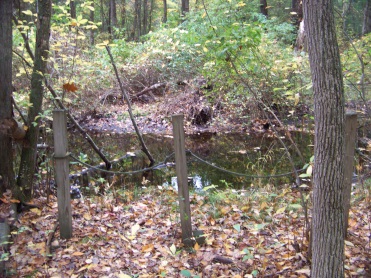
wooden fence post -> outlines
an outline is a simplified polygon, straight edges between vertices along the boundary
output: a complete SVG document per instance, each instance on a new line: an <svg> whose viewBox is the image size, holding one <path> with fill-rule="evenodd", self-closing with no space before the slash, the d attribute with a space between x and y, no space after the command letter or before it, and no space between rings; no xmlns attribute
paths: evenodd
<svg viewBox="0 0 371 278"><path fill-rule="evenodd" d="M174 139L175 157L177 178L178 190L179 203L181 224L182 234L182 238L183 244L187 247L193 247L192 232L191 217L189 195L187 168L185 148L185 141L183 121L183 115L182 114L178 115L172 115L173 133Z"/></svg>
<svg viewBox="0 0 371 278"><path fill-rule="evenodd" d="M54 143L55 174L56 178L57 190L58 214L59 223L60 229L60 234L61 238L68 239L72 237L72 221L70 189L69 174L69 162L67 150L67 134L66 115L65 110L53 110L53 121Z"/></svg>
<svg viewBox="0 0 371 278"><path fill-rule="evenodd" d="M350 206L351 192L352 182L354 167L354 156L356 143L357 125L357 114L354 112L347 112L345 119L345 152L344 175L344 187L343 191L344 205L344 235L346 238L347 234L348 222Z"/></svg>

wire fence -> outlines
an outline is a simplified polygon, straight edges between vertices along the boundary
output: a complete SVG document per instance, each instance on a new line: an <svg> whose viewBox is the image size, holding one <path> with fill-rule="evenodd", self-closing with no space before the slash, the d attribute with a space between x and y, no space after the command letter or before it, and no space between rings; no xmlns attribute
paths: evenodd
<svg viewBox="0 0 371 278"><path fill-rule="evenodd" d="M174 166L176 162L168 162L174 155L174 153L169 154L163 161L152 166L138 170L130 171L115 171L103 169L99 167L91 165L87 163L82 161L72 154L68 154L74 161L91 169L105 173L117 175L132 175L160 169L166 167ZM189 150L186 150L186 153L194 158L201 163L205 164L219 171L233 175L240 176L248 178L261 179L276 178L293 175L294 174L305 171L305 169L295 169L294 171L281 173L277 174L267 175L255 175L237 172L229 170L208 161L200 157Z"/></svg>

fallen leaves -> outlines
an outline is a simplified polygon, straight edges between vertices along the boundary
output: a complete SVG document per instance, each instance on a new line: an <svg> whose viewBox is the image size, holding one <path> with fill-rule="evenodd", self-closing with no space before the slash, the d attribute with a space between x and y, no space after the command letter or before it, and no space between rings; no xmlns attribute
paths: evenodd
<svg viewBox="0 0 371 278"><path fill-rule="evenodd" d="M192 218L194 230L201 230L205 239L200 245L196 241L193 252L189 253L182 247L179 218L177 207L177 196L171 189L155 188L140 196L138 200L127 203L122 203L112 197L104 197L73 201L73 237L69 240L60 239L57 230L50 245L51 258L46 250L46 240L56 221L57 209L54 203L34 208L22 214L19 220L18 231L14 234L7 269L15 271L8 276L59 277L174 277L259 277L272 275L276 277L309 277L310 273L309 263L306 257L308 242L302 237L304 221L302 207L297 205L296 193L285 189L285 194L241 194L232 191L223 195L223 199L211 198L211 195L191 195ZM367 268L369 227L364 224L371 217L366 213L367 199L357 205L359 210L350 213L350 236L345 243L346 272L353 277L363 276Z"/></svg>

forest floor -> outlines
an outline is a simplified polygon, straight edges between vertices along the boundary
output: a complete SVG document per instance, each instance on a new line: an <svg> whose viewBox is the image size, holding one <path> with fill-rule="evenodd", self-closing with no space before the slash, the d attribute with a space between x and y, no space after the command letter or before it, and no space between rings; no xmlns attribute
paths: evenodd
<svg viewBox="0 0 371 278"><path fill-rule="evenodd" d="M187 249L182 245L177 194L174 189L152 184L141 191L131 190L119 193L112 189L108 195L87 197L72 201L73 223L73 234L71 239L61 239L59 234L57 201L52 195L48 203L44 196L33 200L35 207L22 212L14 223L9 252L1 254L5 262L8 277L236 277L310 277L310 265L303 208L300 202L300 192L289 185L254 187L242 190L212 190L202 193L191 193L192 226L194 230L202 230L205 236L195 242L193 248ZM204 95L198 91L184 90L181 94L160 96L149 102L135 101L133 112L140 130L144 133L172 133L171 115L183 113L185 117L185 133L212 132L270 132L270 125L281 128L280 123L276 121L268 123L250 103L225 106L222 100L210 106ZM367 181L356 183L353 191L348 233L345 243L345 267L346 277L371 277L371 184ZM125 106L120 100L105 98L103 106L78 116L79 123L90 132L102 132L125 133L135 131ZM308 108L302 107L288 114L287 129L307 128L301 117L308 112ZM3 197L0 212L8 211L6 207L11 200ZM309 219L311 216L310 191L305 191L304 196L309 201Z"/></svg>
<svg viewBox="0 0 371 278"><path fill-rule="evenodd" d="M174 189L158 186L148 188L135 195L133 191L123 196L115 193L105 196L72 200L73 224L73 236L68 240L60 238L57 222L57 203L53 197L47 204L44 198L34 200L36 207L22 213L14 225L18 228L13 231L11 244L6 263L9 277L212 277L311 277L308 258L308 242L305 235L305 225L303 208L300 204L300 192L288 186L277 188L270 186L245 190L227 190L202 193L192 193L190 197L191 205L193 230L202 230L204 237L199 238L191 249L187 249L182 245L179 213L177 207L177 193ZM371 277L371 225L371 206L370 185L355 185L349 223L348 236L345 242L345 267L346 277ZM305 197L309 197L310 192L304 192Z"/></svg>
<svg viewBox="0 0 371 278"><path fill-rule="evenodd" d="M282 129L281 123L277 121L273 115L268 113L270 120L267 120L261 110L254 101L241 99L234 104L228 103L221 98L210 102L209 92L189 86L178 92L164 93L155 96L152 94L150 99L134 99L132 105L136 123L142 133L172 133L171 115L184 114L184 128L186 133L191 134L203 132L219 133L232 132L263 132L267 131L267 123L274 125L277 128ZM99 99L100 105L96 101L91 105L98 108L79 114L78 120L83 127L92 132L99 132L126 133L134 132L134 128L128 113L126 105L119 94L109 94L105 93ZM310 114L309 108L304 105L293 107L289 109L284 105L280 106L274 105L271 111L275 113L280 118L282 118L288 131L299 127L307 128L305 119L304 121L302 116Z"/></svg>

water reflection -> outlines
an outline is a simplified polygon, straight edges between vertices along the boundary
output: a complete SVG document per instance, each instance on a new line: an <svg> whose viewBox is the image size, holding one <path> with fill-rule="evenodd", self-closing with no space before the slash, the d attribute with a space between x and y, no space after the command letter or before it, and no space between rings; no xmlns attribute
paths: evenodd
<svg viewBox="0 0 371 278"><path fill-rule="evenodd" d="M207 133L186 136L186 148L207 162L228 170L234 172L244 173L248 175L267 176L267 178L261 179L250 177L239 176L221 171L188 155L187 158L188 176L193 178L193 186L197 188L204 186L215 185L220 188L227 187L239 188L267 183L278 184L294 182L294 175L277 178L272 178L268 176L292 171L292 167L282 146L277 139L267 134L250 135L246 134L216 134ZM141 152L139 143L135 134L98 134L92 136L97 144L106 153L110 160L121 157L128 152L136 154L121 162L114 170L130 171L146 168L149 162L145 155ZM141 185L145 181L150 181L153 185L174 184L175 168L171 167L128 176L117 177L117 185L128 184ZM303 155L305 162L301 161L292 144L286 139L282 138L290 152L297 169L303 168L304 163L308 162L313 153L313 136L303 133L293 133L292 137ZM148 134L143 136L149 149L156 162L160 162L173 153L173 138L168 136ZM74 137L70 144L71 152L76 154L81 153L87 154L89 158L88 163L94 165L100 162L99 158L82 139ZM79 172L79 167L74 169Z"/></svg>

